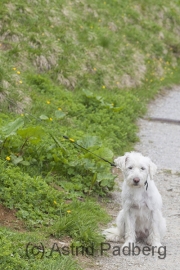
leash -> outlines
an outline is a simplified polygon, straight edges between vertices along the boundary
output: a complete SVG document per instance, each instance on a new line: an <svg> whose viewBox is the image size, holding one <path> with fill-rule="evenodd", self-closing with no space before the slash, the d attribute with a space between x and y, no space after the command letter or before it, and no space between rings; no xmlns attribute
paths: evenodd
<svg viewBox="0 0 180 270"><path fill-rule="evenodd" d="M92 152L86 148L79 144L73 139L68 137L68 136L63 135L63 138L73 143L79 147L95 156L100 159L104 161L105 162L109 163L111 166L116 167L116 166L115 164L111 162L106 159L103 158ZM148 188L148 184L147 179L144 184L145 187L146 185L146 192Z"/></svg>
<svg viewBox="0 0 180 270"><path fill-rule="evenodd" d="M67 140L68 140L84 150L85 150L98 158L104 161L105 162L109 163L110 165L115 167L117 166L113 163L103 158L92 152L86 148L79 144L73 139L63 135L63 138Z"/></svg>

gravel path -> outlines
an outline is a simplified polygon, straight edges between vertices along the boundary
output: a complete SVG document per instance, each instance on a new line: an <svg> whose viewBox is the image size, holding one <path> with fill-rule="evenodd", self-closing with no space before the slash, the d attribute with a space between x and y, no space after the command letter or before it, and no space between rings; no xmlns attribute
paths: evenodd
<svg viewBox="0 0 180 270"><path fill-rule="evenodd" d="M147 255L143 255L142 252L137 256L126 256L122 254L115 256L112 255L113 247L122 245L119 243L111 243L111 248L108 254L97 257L95 263L96 266L90 268L102 270L122 270L131 269L136 270L138 269L149 270L153 268L163 270L167 269L180 270L180 125L177 120L180 120L180 87L177 87L173 90L167 91L161 95L154 101L150 104L146 119L139 119L139 134L140 142L135 147L136 150L150 157L158 166L158 172L155 178L155 181L163 199L163 215L165 216L167 223L167 232L162 242L162 244L167 248L161 251L161 255L157 253ZM112 201L108 208L114 220L121 206L120 192L117 191L112 193ZM143 249L143 244L139 246ZM122 181L120 181L120 186L121 188ZM161 118L160 121L157 119Z"/></svg>

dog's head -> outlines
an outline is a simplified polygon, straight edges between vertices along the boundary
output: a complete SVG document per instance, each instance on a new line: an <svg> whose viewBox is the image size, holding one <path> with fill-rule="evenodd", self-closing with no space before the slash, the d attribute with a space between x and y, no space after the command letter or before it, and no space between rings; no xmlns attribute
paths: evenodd
<svg viewBox="0 0 180 270"><path fill-rule="evenodd" d="M125 153L125 155L118 158L114 160L116 166L122 170L124 177L125 181L127 181L127 184L131 186L143 186L148 179L149 179L153 180L153 176L155 175L157 168L157 166L151 161L149 157L144 157L141 153L135 152L128 152L130 153Z"/></svg>

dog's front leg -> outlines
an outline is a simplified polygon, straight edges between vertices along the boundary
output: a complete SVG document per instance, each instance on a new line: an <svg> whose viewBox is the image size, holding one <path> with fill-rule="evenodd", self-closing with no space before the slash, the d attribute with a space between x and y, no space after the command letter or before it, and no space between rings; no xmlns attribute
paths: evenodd
<svg viewBox="0 0 180 270"><path fill-rule="evenodd" d="M132 211L130 209L126 211L125 214L125 242L123 246L124 247L129 245L129 243L134 243L136 239L135 226L135 217Z"/></svg>
<svg viewBox="0 0 180 270"><path fill-rule="evenodd" d="M151 230L149 235L147 239L147 244L152 245L150 246L154 246L158 248L161 246L162 246L160 237L159 224L160 223L159 216L159 211L157 210L158 211L153 211L152 214Z"/></svg>

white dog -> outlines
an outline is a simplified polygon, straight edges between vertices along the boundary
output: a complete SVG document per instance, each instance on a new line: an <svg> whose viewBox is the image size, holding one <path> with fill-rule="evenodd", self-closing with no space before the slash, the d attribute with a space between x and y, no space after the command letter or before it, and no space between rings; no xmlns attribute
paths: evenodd
<svg viewBox="0 0 180 270"><path fill-rule="evenodd" d="M121 157L115 158L115 165L123 171L124 180L122 190L122 199L123 209L119 213L116 221L117 227L106 229L103 233L108 241L116 241L120 240L124 237L125 242L123 246L127 246L129 243L133 243L139 238L143 239L148 245L156 246L157 248L161 246L161 240L165 232L166 228L166 224L165 220L162 215L161 211L162 205L162 201L161 196L153 180L153 177L156 172L157 167L148 157L144 157L142 154L135 152L130 152Z"/></svg>

